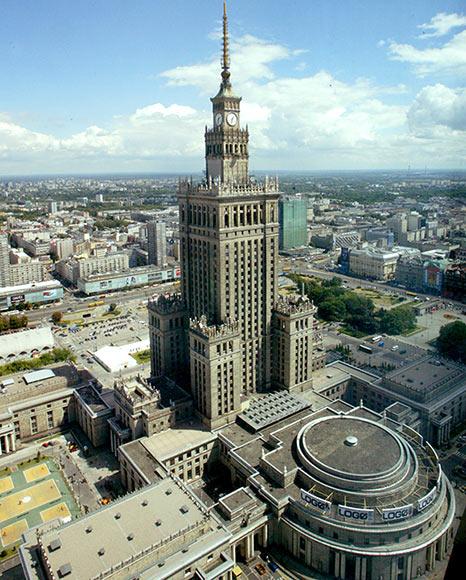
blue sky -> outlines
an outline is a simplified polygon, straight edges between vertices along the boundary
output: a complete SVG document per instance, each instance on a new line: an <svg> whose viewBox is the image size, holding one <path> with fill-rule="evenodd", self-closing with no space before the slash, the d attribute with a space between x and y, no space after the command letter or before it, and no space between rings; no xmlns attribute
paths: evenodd
<svg viewBox="0 0 466 580"><path fill-rule="evenodd" d="M253 167L260 169L353 169L413 167L466 168L466 10L462 1L396 0L333 1L323 0L229 0L233 85L243 97L243 120L250 124ZM209 96L214 95L219 78L221 2L216 0L1 0L0 17L0 174L114 171L191 171L202 168L204 124L210 122Z"/></svg>

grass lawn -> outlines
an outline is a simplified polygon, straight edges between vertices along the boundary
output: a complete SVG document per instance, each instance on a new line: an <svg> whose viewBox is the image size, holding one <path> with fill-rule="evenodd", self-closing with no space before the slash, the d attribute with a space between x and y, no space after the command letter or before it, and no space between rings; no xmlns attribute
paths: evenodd
<svg viewBox="0 0 466 580"><path fill-rule="evenodd" d="M424 330L426 330L427 327L421 326L417 326L412 330L410 330L405 332L400 335L403 336L410 336L415 334Z"/></svg>
<svg viewBox="0 0 466 580"><path fill-rule="evenodd" d="M404 297L401 301L398 296L387 295L375 290L363 288L356 288L354 292L372 300L377 308L382 308L389 309L394 306L397 306L404 303Z"/></svg>
<svg viewBox="0 0 466 580"><path fill-rule="evenodd" d="M131 354L131 355L138 363L139 364L144 364L149 362L151 357L151 353L150 349L146 350Z"/></svg>

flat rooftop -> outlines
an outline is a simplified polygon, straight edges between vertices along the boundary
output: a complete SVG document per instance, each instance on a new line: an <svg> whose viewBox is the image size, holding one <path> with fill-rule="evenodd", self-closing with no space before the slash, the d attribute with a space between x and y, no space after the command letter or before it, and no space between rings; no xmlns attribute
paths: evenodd
<svg viewBox="0 0 466 580"><path fill-rule="evenodd" d="M37 532L41 534L43 553L47 557L51 572L56 578L64 576L71 579L81 580L89 578L96 578L113 567L121 567L121 573L127 573L127 577L135 577L151 568L155 568L147 577L156 578L168 577L164 572L170 566L169 559L174 557L173 565L179 565L180 559L178 555L183 547L189 545L190 558L195 557L197 544L201 544L212 535L221 534L225 542L230 535L223 529L218 529L218 523L184 485L170 478L165 478L101 509L64 525L45 524L28 532L22 550L25 560L30 562L32 558L32 548L37 542ZM145 551L147 556L138 560ZM188 541L185 535L190 529ZM156 566L161 566L158 574Z"/></svg>
<svg viewBox="0 0 466 580"><path fill-rule="evenodd" d="M430 358L415 363L407 367L404 367L387 375L388 379L397 384L422 393L431 391L434 387L450 386L462 380L465 381L465 372L466 368L447 360L434 358Z"/></svg>
<svg viewBox="0 0 466 580"><path fill-rule="evenodd" d="M106 412L111 410L111 408L93 387L89 385L76 389L76 392L79 397L92 413L97 414Z"/></svg>
<svg viewBox="0 0 466 580"><path fill-rule="evenodd" d="M172 429L141 439L143 445L151 455L162 461L186 452L192 449L209 443L216 440L217 435L208 430L200 424L186 424L184 425L179 425L176 429Z"/></svg>
<svg viewBox="0 0 466 580"><path fill-rule="evenodd" d="M63 364L56 365L42 370L47 371L53 371L53 376L49 373L43 373L35 376L39 379L31 383L27 384L24 378L24 371L13 375L2 377L2 382L8 381L8 385L0 392L0 409L4 406L8 405L14 402L25 404L30 399L59 390L72 387L77 384L80 378L75 368L71 365Z"/></svg>

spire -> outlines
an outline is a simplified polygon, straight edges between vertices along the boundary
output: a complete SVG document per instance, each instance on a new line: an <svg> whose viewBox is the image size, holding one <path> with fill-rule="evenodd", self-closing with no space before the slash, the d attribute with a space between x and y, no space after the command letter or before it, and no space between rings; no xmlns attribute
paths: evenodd
<svg viewBox="0 0 466 580"><path fill-rule="evenodd" d="M222 84L225 88L230 86L230 65L229 44L228 21L226 0L224 0L223 9L223 43L222 66Z"/></svg>

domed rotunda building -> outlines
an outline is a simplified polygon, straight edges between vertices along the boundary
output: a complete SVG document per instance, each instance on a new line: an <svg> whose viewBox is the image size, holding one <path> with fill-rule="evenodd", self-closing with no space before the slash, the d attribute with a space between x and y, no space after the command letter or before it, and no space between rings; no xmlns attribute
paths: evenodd
<svg viewBox="0 0 466 580"><path fill-rule="evenodd" d="M234 481L251 486L269 507L272 515L269 524L268 542L278 545L298 562L329 577L360 580L407 580L418 577L435 568L436 562L445 558L451 540L455 506L452 488L442 471L436 452L418 433L362 406L354 408L341 401L336 401L314 413L310 404L285 418L274 416L274 406L263 401L259 409L252 407L241 416L236 424L219 432L225 463L229 466Z"/></svg>

